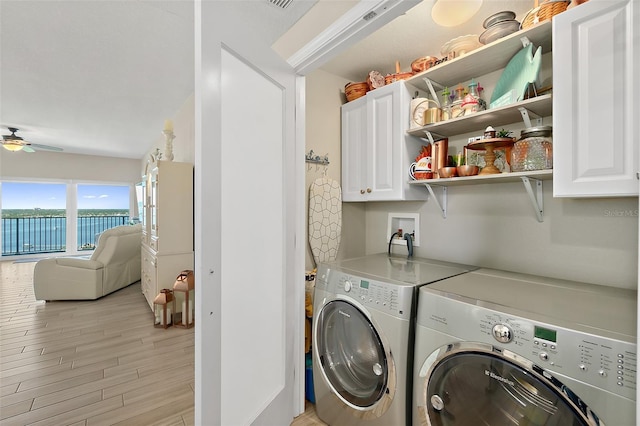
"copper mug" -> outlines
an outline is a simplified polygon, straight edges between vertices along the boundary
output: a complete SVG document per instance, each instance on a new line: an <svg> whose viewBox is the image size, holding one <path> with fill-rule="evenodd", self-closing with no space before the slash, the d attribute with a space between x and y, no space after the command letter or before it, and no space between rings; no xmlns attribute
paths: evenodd
<svg viewBox="0 0 640 426"><path fill-rule="evenodd" d="M448 166L448 138L444 138L433 143L432 146L432 169L434 174L434 178L439 178L438 171L442 168Z"/></svg>

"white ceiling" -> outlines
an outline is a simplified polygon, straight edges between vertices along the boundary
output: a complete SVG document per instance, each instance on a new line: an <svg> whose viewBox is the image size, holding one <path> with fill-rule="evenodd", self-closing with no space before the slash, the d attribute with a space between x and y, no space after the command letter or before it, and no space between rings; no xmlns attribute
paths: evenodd
<svg viewBox="0 0 640 426"><path fill-rule="evenodd" d="M64 152L141 159L158 138L165 119L173 117L194 90L193 4L191 0L47 0L0 0L0 134L8 134L5 127L17 127L22 130L18 134L31 142L64 148ZM395 72L395 60L400 61L402 70L409 70L411 61L422 56L439 56L440 47L447 41L460 35L481 33L483 19L500 10L513 10L520 20L533 5L533 0L485 0L479 12L463 27L449 28L439 27L431 21L430 12L434 0L425 1L324 65L323 69L352 81L364 81L369 71L376 70L384 74ZM296 0L285 10L261 0L234 0L234 7L246 7L247 24L259 28L271 45L315 5L318 0ZM323 2L355 3L354 0L319 0ZM305 38L295 35L300 42Z"/></svg>
<svg viewBox="0 0 640 426"><path fill-rule="evenodd" d="M19 127L18 135L31 142L64 148L64 152L141 159L159 137L165 120L174 116L194 90L194 6L192 0L0 0L0 134L8 135L7 127ZM271 4L266 0L234 1L234 6L246 9L247 24L260 29L270 45L314 4L317 0L296 0L285 10ZM38 155L21 152L15 155Z"/></svg>
<svg viewBox="0 0 640 426"><path fill-rule="evenodd" d="M421 57L428 56L443 57L440 53L441 47L451 39L469 34L480 34L484 31L483 23L486 18L498 12L508 10L515 12L519 22L534 5L534 0L484 0L480 9L469 21L459 27L443 27L436 24L431 17L431 10L436 0L424 0L404 15L396 19L336 57L321 68L326 71L343 77L354 82L365 81L369 72L373 70L380 71L383 75L394 73L396 60L400 62L401 71L411 71L411 61ZM452 3L464 3L466 0L448 0Z"/></svg>

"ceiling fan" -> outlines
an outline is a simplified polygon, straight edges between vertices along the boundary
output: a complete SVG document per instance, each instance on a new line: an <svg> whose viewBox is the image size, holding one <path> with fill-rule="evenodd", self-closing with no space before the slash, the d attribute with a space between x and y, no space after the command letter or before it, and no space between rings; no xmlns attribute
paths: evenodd
<svg viewBox="0 0 640 426"><path fill-rule="evenodd" d="M12 127L6 127L11 133L11 135L3 135L1 143L2 143L2 147L9 151L15 152L23 150L22 151L30 153L35 152L34 148L60 152L64 150L63 149L56 147L45 145L31 143L26 141L21 137L20 137L15 134L19 129Z"/></svg>

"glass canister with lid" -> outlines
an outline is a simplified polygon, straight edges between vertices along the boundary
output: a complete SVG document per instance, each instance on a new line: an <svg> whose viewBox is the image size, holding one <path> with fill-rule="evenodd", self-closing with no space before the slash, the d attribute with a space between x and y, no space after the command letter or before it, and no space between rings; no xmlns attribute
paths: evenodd
<svg viewBox="0 0 640 426"><path fill-rule="evenodd" d="M525 129L521 131L521 137L514 145L511 154L511 169L513 172L549 169L553 168L552 153L552 126L539 126Z"/></svg>

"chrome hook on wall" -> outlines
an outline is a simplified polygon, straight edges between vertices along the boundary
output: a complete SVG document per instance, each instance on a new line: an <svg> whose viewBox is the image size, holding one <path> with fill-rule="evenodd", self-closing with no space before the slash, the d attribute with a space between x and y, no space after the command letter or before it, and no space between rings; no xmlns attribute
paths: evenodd
<svg viewBox="0 0 640 426"><path fill-rule="evenodd" d="M328 153L327 155L326 153L324 157L319 157L321 156L315 154L313 150L310 150L308 154L307 153L304 160L308 163L312 163L316 164L325 165L326 166L330 164L328 157Z"/></svg>

